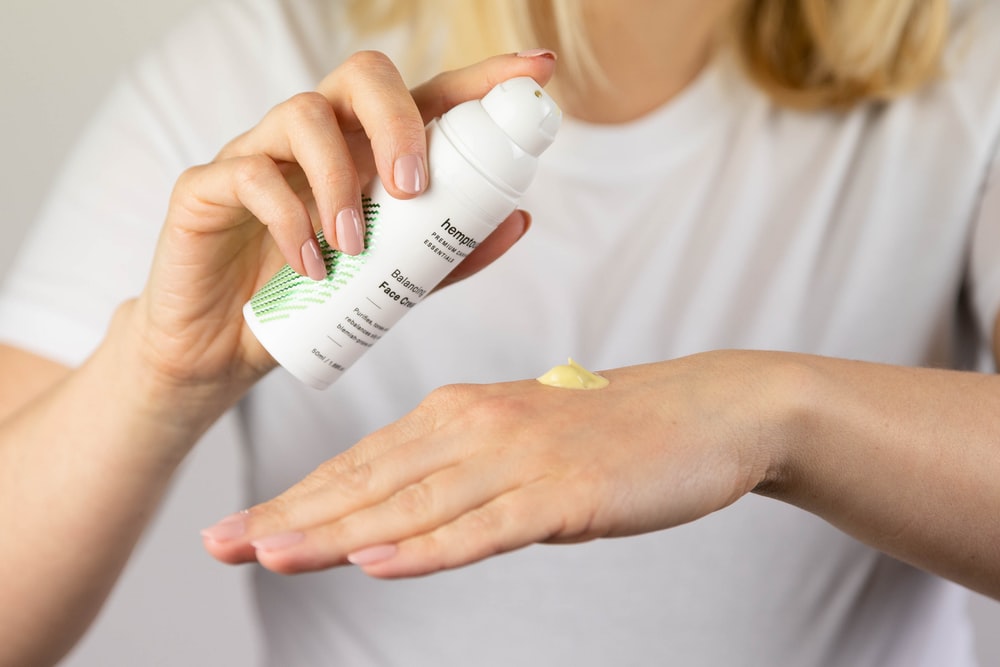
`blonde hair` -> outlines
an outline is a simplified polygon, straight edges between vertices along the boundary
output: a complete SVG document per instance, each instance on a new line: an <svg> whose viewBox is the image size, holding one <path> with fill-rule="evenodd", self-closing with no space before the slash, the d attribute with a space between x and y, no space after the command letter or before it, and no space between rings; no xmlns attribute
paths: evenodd
<svg viewBox="0 0 1000 667"><path fill-rule="evenodd" d="M936 78L941 73L941 63L948 36L950 0L735 0L731 24L722 41L733 50L749 77L781 104L806 109L846 107L867 100L886 100L914 90ZM588 39L582 0L353 0L351 12L360 25L375 29L405 24L413 26L416 35L432 35L431 25L442 16L450 18L447 46L441 56L447 66L459 66L493 54L537 46L552 48L559 53L561 76L591 84L601 81L600 68Z"/></svg>
<svg viewBox="0 0 1000 667"><path fill-rule="evenodd" d="M936 78L941 73L941 63L948 36L950 0L748 0L739 5L734 19L734 41L741 59L750 77L778 100L789 105L808 108L849 106L863 100L886 100L913 90Z"/></svg>

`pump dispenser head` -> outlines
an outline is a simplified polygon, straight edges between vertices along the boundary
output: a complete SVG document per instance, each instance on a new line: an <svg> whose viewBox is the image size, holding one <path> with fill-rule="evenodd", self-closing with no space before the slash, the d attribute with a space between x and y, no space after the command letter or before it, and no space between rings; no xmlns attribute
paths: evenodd
<svg viewBox="0 0 1000 667"><path fill-rule="evenodd" d="M539 84L529 77L516 77L496 85L481 101L483 109L514 143L527 153L537 157L552 143L560 126L562 117L561 110Z"/></svg>
<svg viewBox="0 0 1000 667"><path fill-rule="evenodd" d="M442 115L437 124L446 140L457 153L454 158L429 155L432 182L436 171L449 172L447 178L464 184L458 189L467 190L473 199L500 203L493 194L471 194L481 187L498 189L506 199L503 205L509 213L530 184L536 171L538 157L553 141L562 119L561 111L548 94L530 77L517 77L496 85L481 99L461 103ZM440 145L435 149L432 144L430 153L451 151Z"/></svg>

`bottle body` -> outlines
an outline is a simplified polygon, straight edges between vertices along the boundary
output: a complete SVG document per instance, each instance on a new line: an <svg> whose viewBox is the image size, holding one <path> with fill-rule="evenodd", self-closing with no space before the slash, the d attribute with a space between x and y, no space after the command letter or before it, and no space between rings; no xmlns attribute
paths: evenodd
<svg viewBox="0 0 1000 667"><path fill-rule="evenodd" d="M324 280L314 281L285 266L243 306L243 315L251 331L280 365L306 384L321 389L330 385L443 280L513 209L534 174L537 155L547 146L560 118L558 109L531 79L501 83L491 92L493 109L476 101L461 104L428 126L429 186L420 196L407 200L391 198L377 178L363 196L363 212L366 225L365 251L353 257L332 248L319 236L328 274ZM531 108L546 105L535 117L544 137L532 146L533 126L516 117L516 109L526 104ZM511 132L527 147L526 151L510 138ZM494 117L502 112L509 114L498 124Z"/></svg>
<svg viewBox="0 0 1000 667"><path fill-rule="evenodd" d="M244 316L251 330L277 362L302 381L315 388L327 387L451 272L515 207L503 204L484 211L450 183L445 170L432 171L428 190L413 200L397 200L388 194L376 179L362 200L367 231L365 251L354 257L338 252L320 240L328 271L326 279L318 282L301 276L287 266L277 274L244 306ZM454 159L433 125L429 133L429 160L432 164Z"/></svg>

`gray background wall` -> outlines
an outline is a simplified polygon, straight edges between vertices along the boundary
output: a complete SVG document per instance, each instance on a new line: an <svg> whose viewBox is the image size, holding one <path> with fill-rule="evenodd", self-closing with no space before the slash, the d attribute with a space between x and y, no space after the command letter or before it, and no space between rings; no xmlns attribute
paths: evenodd
<svg viewBox="0 0 1000 667"><path fill-rule="evenodd" d="M94 628L64 664L73 667L220 665L252 665L257 652L250 597L245 587L246 568L230 568L217 564L204 554L196 531L240 506L237 488L240 466L229 423L218 424L183 468L167 501ZM7 266L41 202L51 176L100 99L106 93L117 71L186 11L205 0L173 0L156 3L138 3L128 0L4 0L0 5L0 146L4 147L0 170L0 275ZM977 597L970 607L978 629L978 647L983 666L1000 665L1000 604Z"/></svg>

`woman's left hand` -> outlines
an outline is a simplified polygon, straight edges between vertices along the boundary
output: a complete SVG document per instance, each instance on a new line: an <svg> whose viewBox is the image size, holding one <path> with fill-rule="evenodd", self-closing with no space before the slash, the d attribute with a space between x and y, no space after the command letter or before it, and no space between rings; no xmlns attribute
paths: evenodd
<svg viewBox="0 0 1000 667"><path fill-rule="evenodd" d="M233 563L256 560L271 571L290 573L316 570L353 562L376 577L414 576L460 566L534 543L574 542L654 531L687 522L724 507L751 490L768 475L772 434L762 431L765 389L744 352L718 352L602 373L611 383L601 390L573 390L546 386L532 380L488 385L451 385L435 391L411 414L363 439L355 447L328 461L277 498L224 520L203 533L206 547L218 560Z"/></svg>

